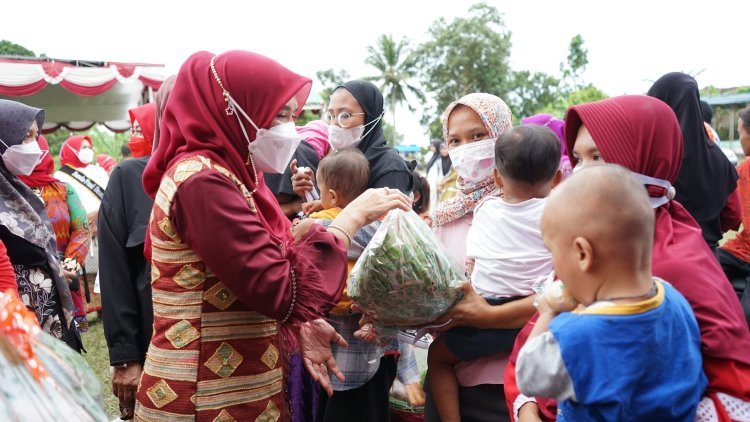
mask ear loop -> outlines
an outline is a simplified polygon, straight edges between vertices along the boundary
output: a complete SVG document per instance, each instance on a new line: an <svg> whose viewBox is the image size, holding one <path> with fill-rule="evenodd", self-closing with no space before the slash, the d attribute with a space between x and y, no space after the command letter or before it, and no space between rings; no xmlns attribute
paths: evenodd
<svg viewBox="0 0 750 422"><path fill-rule="evenodd" d="M248 157L245 163L247 165L252 165L256 187L250 192L252 194L256 192L259 180L250 147L251 142L240 116L240 114L245 117L257 132L260 130L258 127L239 105L231 96L224 86L215 68L215 60L217 56L213 56L210 62L210 68L218 84L222 90L222 93L227 104L225 111L226 115L229 116L234 115L237 119L239 125L248 144Z"/></svg>
<svg viewBox="0 0 750 422"><path fill-rule="evenodd" d="M378 123L382 118L383 117L385 112L383 111L380 116L369 123L364 125L366 126L369 124L373 125L368 130L368 131L361 136L360 140L364 139L377 125L377 121Z"/></svg>

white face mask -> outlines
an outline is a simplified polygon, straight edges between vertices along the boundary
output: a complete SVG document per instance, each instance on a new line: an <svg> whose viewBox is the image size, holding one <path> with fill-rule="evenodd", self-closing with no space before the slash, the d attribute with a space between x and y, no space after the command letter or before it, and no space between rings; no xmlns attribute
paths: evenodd
<svg viewBox="0 0 750 422"><path fill-rule="evenodd" d="M657 198L649 197L649 200L653 208L655 209L667 203L675 197L676 191L669 181L652 177L638 173L630 172L645 186L652 185L661 187L667 190L665 195Z"/></svg>
<svg viewBox="0 0 750 422"><path fill-rule="evenodd" d="M258 129L255 141L249 144L249 150L253 156L257 171L268 173L283 173L289 164L295 151L301 141L301 137L297 132L293 121L275 126L270 129Z"/></svg>
<svg viewBox="0 0 750 422"><path fill-rule="evenodd" d="M459 176L465 181L473 184L477 184L489 178L495 165L495 139L487 139L463 145L449 151L450 158Z"/></svg>
<svg viewBox="0 0 750 422"><path fill-rule="evenodd" d="M94 152L91 148L87 148L85 149L81 149L78 153L77 155L79 160L84 164L89 164L93 162L94 156Z"/></svg>
<svg viewBox="0 0 750 422"><path fill-rule="evenodd" d="M245 138L248 143L248 149L256 172L283 173L292 158L301 140L301 136L297 133L293 122L278 125L269 129L260 129L234 99L224 87L214 66L215 56L210 63L211 70L217 82L221 88L228 104L225 111L227 115L235 115ZM256 138L253 143L250 139L240 116L241 115L256 129Z"/></svg>
<svg viewBox="0 0 750 422"><path fill-rule="evenodd" d="M650 185L662 187L666 190L666 194L661 197L648 197L652 207L655 209L667 203L676 197L676 190L669 181L652 177L634 172L630 173L637 178L645 187ZM589 166L583 166L579 164L573 170L574 174L579 172Z"/></svg>
<svg viewBox="0 0 750 422"><path fill-rule="evenodd" d="M328 139L333 149L337 151L357 146L361 140L371 132L382 118L383 114L381 114L378 118L369 123L351 128L342 128L336 125L329 125L328 130L329 137ZM367 125L373 125L365 134L364 130Z"/></svg>
<svg viewBox="0 0 750 422"><path fill-rule="evenodd" d="M30 143L14 145L7 148L2 155L3 162L8 170L14 175L21 175L26 176L30 175L36 166L40 161L42 155L42 151L37 142L30 142ZM5 142L0 141L6 146Z"/></svg>

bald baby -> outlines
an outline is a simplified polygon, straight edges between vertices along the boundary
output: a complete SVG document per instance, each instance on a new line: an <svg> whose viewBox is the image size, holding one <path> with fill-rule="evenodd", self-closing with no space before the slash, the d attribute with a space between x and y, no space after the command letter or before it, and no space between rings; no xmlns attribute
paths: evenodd
<svg viewBox="0 0 750 422"><path fill-rule="evenodd" d="M651 287L651 263L654 223L654 212L651 207L645 187L626 169L616 165L605 164L585 167L560 185L550 196L542 216L541 229L545 243L552 253L555 270L577 301L586 305L599 300L608 300L612 298L635 296Z"/></svg>

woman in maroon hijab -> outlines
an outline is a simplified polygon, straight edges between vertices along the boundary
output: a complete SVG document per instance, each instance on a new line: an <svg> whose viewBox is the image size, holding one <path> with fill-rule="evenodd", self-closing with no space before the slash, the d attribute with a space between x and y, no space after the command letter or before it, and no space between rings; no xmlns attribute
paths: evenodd
<svg viewBox="0 0 750 422"><path fill-rule="evenodd" d="M283 172L299 142L293 123L307 97L312 83L270 59L250 52L234 51L219 55L203 52L192 55L181 68L160 122L159 144L144 173L144 188L155 200L150 226L154 328L137 396L135 417L144 420L275 420L288 417L283 393L285 361L294 338L298 340L307 369L330 392L328 369L340 377L330 350L330 342L344 340L320 318L340 297L347 270L346 251L353 232L394 208L409 209L408 198L394 189L369 190L351 204L328 228L306 223L292 235L290 224L263 180L261 172Z"/></svg>
<svg viewBox="0 0 750 422"><path fill-rule="evenodd" d="M571 160L578 166L604 162L618 164L631 170L648 188L656 216L653 258L653 273L669 282L687 298L696 316L701 334L703 367L709 381L705 397L698 408L698 420L742 420L734 412L750 411L750 333L738 300L701 233L700 227L681 204L672 200L675 192L671 186L679 174L682 161L683 145L680 127L672 110L659 100L644 96L623 96L593 103L574 106L567 111L565 136ZM516 412L525 402L515 386L514 356L506 374L506 394L511 405L515 404ZM538 404L545 419L555 419L554 401L540 399ZM514 354L524 342L530 329L531 322L518 337Z"/></svg>

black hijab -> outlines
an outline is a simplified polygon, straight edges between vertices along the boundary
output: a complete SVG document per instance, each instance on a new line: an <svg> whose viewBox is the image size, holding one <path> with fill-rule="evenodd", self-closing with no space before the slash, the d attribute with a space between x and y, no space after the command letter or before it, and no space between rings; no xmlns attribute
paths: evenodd
<svg viewBox="0 0 750 422"><path fill-rule="evenodd" d="M365 112L365 130L366 136L359 142L358 147L368 159L370 166L370 176L369 187L380 187L377 181L390 173L402 172L409 181L408 186L387 186L393 188L398 188L408 194L411 190L411 173L404 160L394 148L387 146L382 126L382 119L378 120L383 114L384 99L379 89L372 83L360 80L353 80L340 85L336 89L344 88L353 95ZM371 123L378 119L377 123Z"/></svg>
<svg viewBox="0 0 750 422"><path fill-rule="evenodd" d="M672 108L680 124L684 145L684 152L681 169L675 184L676 192L676 200L684 206L702 227L714 220L718 219L727 202L729 195L736 189L738 176L735 169L718 146L708 138L702 117L698 85L694 78L684 73L674 72L665 75L655 82L648 92L649 96L662 100Z"/></svg>
<svg viewBox="0 0 750 422"><path fill-rule="evenodd" d="M446 176L450 172L452 164L451 160L449 156L442 157L441 152L441 148L443 141L439 139L434 139L436 140L431 141L431 145L436 148L436 151L430 159L426 167L426 172L428 172L435 162L441 158L442 170L441 176Z"/></svg>

